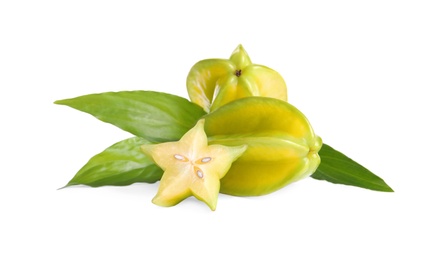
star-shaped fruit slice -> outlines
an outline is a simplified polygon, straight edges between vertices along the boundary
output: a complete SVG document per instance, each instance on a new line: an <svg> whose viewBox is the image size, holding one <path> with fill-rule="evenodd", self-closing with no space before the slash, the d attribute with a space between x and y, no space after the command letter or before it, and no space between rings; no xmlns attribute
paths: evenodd
<svg viewBox="0 0 442 260"><path fill-rule="evenodd" d="M245 145L232 147L220 145L208 145L207 137L204 131L204 119L202 119L177 142L168 142L164 143L143 145L141 148L143 152L154 160L156 164L165 171L161 179L158 192L151 202L161 206L172 206L177 204L186 198L193 195L198 199L206 203L212 210L216 209L217 202L220 185L220 179L225 176L233 162L244 153L247 147Z"/></svg>

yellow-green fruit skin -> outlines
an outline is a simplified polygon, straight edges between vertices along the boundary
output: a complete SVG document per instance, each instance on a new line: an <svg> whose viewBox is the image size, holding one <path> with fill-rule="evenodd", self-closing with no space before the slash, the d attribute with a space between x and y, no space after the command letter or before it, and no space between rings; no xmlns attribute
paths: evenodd
<svg viewBox="0 0 442 260"><path fill-rule="evenodd" d="M285 82L279 73L272 69L265 66L252 63L247 53L240 44L234 51L229 59L208 59L197 62L191 69L187 77L187 90L191 101L201 106L207 112L211 112L228 103L241 98L253 96L260 96L276 98L287 101L287 90Z"/></svg>
<svg viewBox="0 0 442 260"><path fill-rule="evenodd" d="M220 144L228 146L248 145L245 153L234 162L226 176L221 179L221 187L220 192L227 194L239 196L252 196L268 194L281 188L288 184L311 175L317 168L320 162L319 151L322 145L321 137L316 136L308 120L298 109L286 102L274 98L258 97L247 97L230 103L205 116L205 129L210 144Z"/></svg>

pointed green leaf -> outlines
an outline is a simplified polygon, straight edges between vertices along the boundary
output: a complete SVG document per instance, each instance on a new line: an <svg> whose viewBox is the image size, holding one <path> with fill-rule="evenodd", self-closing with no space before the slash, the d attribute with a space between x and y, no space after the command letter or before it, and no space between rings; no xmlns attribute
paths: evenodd
<svg viewBox="0 0 442 260"><path fill-rule="evenodd" d="M113 145L91 158L78 172L66 186L69 186L81 184L96 187L107 185L123 186L132 184L136 182L142 182L153 183L157 181L161 178L163 171L150 159L143 154L140 147L145 144L151 143L139 137L134 137L119 142Z"/></svg>
<svg viewBox="0 0 442 260"><path fill-rule="evenodd" d="M383 180L364 167L333 148L325 144L324 143L319 153L321 159L321 163L315 173L311 177L318 180L325 180L333 183L340 184L350 185L359 187L378 191L393 192L393 189L386 184Z"/></svg>
<svg viewBox="0 0 442 260"><path fill-rule="evenodd" d="M120 92L110 92L86 95L70 99L56 101L55 104L59 104L66 105L79 110L90 114L105 122L110 123L137 136L141 137L154 142L158 142L178 140L190 129L196 124L197 120L201 118L205 113L202 108L191 102L183 98L177 96L159 92L147 91L124 91Z"/></svg>

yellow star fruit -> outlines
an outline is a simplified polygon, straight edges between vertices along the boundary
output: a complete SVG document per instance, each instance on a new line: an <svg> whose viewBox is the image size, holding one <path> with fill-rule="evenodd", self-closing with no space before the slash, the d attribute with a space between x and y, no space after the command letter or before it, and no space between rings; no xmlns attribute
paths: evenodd
<svg viewBox="0 0 442 260"><path fill-rule="evenodd" d="M245 145L230 147L222 145L208 145L207 137L204 131L204 119L200 119L198 123L183 136L179 141L144 145L141 148L143 152L154 160L156 164L165 171L161 179L158 192L151 202L161 206L172 206L177 204L186 198L193 195L198 199L206 203L212 210L216 209L217 202L220 185L220 179L225 176L232 163L245 152L247 146Z"/></svg>
<svg viewBox="0 0 442 260"><path fill-rule="evenodd" d="M197 62L191 69L187 78L187 90L191 101L202 107L206 112L210 112L234 100L246 97L255 96L271 97L285 101L287 101L287 90L285 82L279 73L272 69L262 65L253 64L250 59L247 53L240 44L234 51L229 59L208 59Z"/></svg>
<svg viewBox="0 0 442 260"><path fill-rule="evenodd" d="M231 146L240 145L247 145L247 149L241 157L233 163L229 171L221 181L221 187L220 192L227 194L241 196L250 196L267 194L277 190L295 181L305 178L315 172L320 162L319 151L322 145L322 139L315 134L307 118L295 107L286 102L271 98L261 97L249 97L232 102L205 116L205 130L210 144L218 144Z"/></svg>

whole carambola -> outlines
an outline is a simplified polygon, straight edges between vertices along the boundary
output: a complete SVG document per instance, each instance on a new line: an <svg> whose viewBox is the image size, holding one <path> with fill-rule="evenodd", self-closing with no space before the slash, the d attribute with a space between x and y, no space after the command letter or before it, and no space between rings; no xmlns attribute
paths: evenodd
<svg viewBox="0 0 442 260"><path fill-rule="evenodd" d="M258 97L249 97L236 100L223 106L205 116L205 130L210 144L218 144L229 146L247 145L247 150L232 165L226 176L221 179L221 187L220 192L233 195L244 196L261 195L270 193L283 187L290 183L311 175L317 168L320 162L318 152L323 144L320 137L316 136L308 120L298 109L286 102L274 98Z"/></svg>
<svg viewBox="0 0 442 260"><path fill-rule="evenodd" d="M279 73L272 69L262 65L253 64L243 47L240 44L234 51L229 59L208 59L197 62L191 69L187 78L187 89L191 101L201 106L207 112L211 112L228 103L234 100L246 97L255 96L259 96L270 97L287 101L287 91L285 82Z"/></svg>

